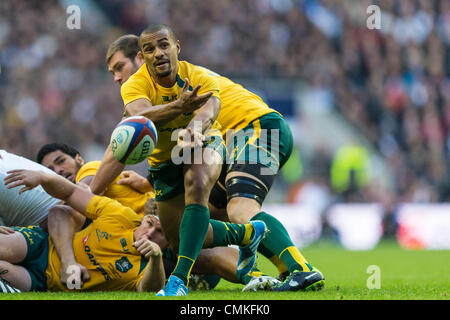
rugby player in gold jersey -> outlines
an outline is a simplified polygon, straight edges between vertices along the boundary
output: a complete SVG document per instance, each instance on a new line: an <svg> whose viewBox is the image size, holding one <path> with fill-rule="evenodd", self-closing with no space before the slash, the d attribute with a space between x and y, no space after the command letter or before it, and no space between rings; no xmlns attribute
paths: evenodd
<svg viewBox="0 0 450 320"><path fill-rule="evenodd" d="M260 97L247 90L240 85L212 71L177 59L181 46L170 27L162 25L154 25L146 29L141 35L141 47L146 65L140 68L131 78L131 82L121 87L125 106L125 113L150 115L151 105L145 103L156 96L156 90L168 99L156 103L165 103L165 116L169 119L179 115L175 104L170 99L178 96L164 86L178 84L179 90L184 83L182 79L187 75L202 73L202 84L218 86L218 97L222 106L216 120L220 125L223 137L227 137L226 141L229 153L219 179L209 197L210 207L214 213L221 212L234 222L243 223L258 219L264 221L271 231L261 243L259 250L277 266L279 273L289 280L274 289L279 291L314 290L321 289L325 283L321 273L310 265L293 243L285 228L275 217L261 210L262 204L273 182L275 176L291 154L293 141L289 127L281 115L275 110L267 106ZM150 159L150 166L159 167L158 156L167 154L173 145L162 148L162 152ZM167 234L173 233L176 239L177 223L166 223ZM163 170L154 173L158 185ZM156 192L168 193L161 188Z"/></svg>

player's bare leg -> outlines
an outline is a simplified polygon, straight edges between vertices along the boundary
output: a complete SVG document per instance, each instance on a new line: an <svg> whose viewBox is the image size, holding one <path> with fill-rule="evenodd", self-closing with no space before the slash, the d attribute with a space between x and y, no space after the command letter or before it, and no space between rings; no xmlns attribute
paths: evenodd
<svg viewBox="0 0 450 320"><path fill-rule="evenodd" d="M158 208L164 210L159 214L164 216L161 220L161 224L164 230L169 233L167 237L172 248L178 251L178 259L177 264L165 288L158 293L158 295L187 294L187 288L189 275L203 245L209 226L209 219L208 200L210 191L220 173L221 167L220 155L214 150L207 148L203 149L204 157L210 157L210 159L218 157L217 161L185 164L183 169L185 197L183 206L180 206L181 202L180 196L170 200L168 205L161 204ZM175 217L176 223L179 227L179 240L177 243L175 232L176 226L168 226L169 221L166 217L168 214L167 209L176 210ZM177 292L172 293L171 287L173 282L176 283ZM179 208L183 208L182 214Z"/></svg>
<svg viewBox="0 0 450 320"><path fill-rule="evenodd" d="M290 273L290 277L295 277L299 290L313 290L320 289L323 285L323 277L320 272L311 266L295 246L290 238L288 233L282 224L275 218L265 212L261 211L261 203L252 198L231 195L227 205L227 209L228 215L231 221L237 223L246 223L255 219L264 221L269 229L269 233L261 243L260 249L262 248L274 254L273 258L283 262L287 269ZM261 189L269 190L260 179L244 172L234 171L227 175L226 181L230 181L230 179L242 177L246 178L246 185L252 182Z"/></svg>
<svg viewBox="0 0 450 320"><path fill-rule="evenodd" d="M0 260L6 261L15 264L22 262L25 258L27 254L28 249L27 248L27 243L24 237L21 233L17 231L11 234L0 234Z"/></svg>
<svg viewBox="0 0 450 320"><path fill-rule="evenodd" d="M8 291L8 283L12 286L22 291L29 291L31 288L31 278L27 270L23 267L15 265L16 264L22 262L25 258L27 254L27 243L23 235L19 232L15 232L10 234L0 234L0 277L8 282L5 283L0 279L1 284L0 285L1 289L0 292L11 292L12 290Z"/></svg>
<svg viewBox="0 0 450 320"><path fill-rule="evenodd" d="M176 282L175 288L183 288L184 294L188 293L180 282L187 286L191 270L203 246L216 246L232 244L245 245L252 244L256 248L266 229L263 222L255 222L246 225L228 224L212 221L213 225L210 224L208 205L209 194L212 187L220 174L221 166L220 158L215 161L207 161L209 164L196 164L186 165L184 170L185 206L180 206L181 202L180 196L158 203L161 225L173 249L177 248L176 226L179 226L178 262L165 288L158 295L166 295L172 282ZM211 149L205 148L204 152L211 157L220 157L218 153ZM251 261L246 267L252 267L255 261Z"/></svg>

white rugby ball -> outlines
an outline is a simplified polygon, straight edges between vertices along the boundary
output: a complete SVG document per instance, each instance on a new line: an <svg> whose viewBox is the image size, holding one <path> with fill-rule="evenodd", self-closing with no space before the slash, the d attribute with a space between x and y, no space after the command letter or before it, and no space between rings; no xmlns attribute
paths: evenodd
<svg viewBox="0 0 450 320"><path fill-rule="evenodd" d="M111 135L110 144L113 155L120 162L126 164L136 164L145 160L153 151L157 143L157 132L155 126L151 120L143 116L133 116L123 120L116 126Z"/></svg>

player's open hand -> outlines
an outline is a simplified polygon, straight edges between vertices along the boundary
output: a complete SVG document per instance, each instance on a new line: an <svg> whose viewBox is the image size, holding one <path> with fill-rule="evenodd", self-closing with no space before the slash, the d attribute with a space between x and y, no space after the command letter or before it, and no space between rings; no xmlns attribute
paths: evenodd
<svg viewBox="0 0 450 320"><path fill-rule="evenodd" d="M0 226L0 234L6 234L6 235L15 233L14 229L11 228L6 226Z"/></svg>
<svg viewBox="0 0 450 320"><path fill-rule="evenodd" d="M42 183L45 177L45 173L41 171L29 170L23 170L19 169L17 170L12 170L7 172L9 175L4 178L4 182L8 189L11 189L23 185L24 187L19 190L19 195L26 191L30 190L34 188Z"/></svg>
<svg viewBox="0 0 450 320"><path fill-rule="evenodd" d="M198 109L204 105L208 100L212 96L213 92L209 92L205 94L198 96L198 92L202 85L197 85L193 90L189 90L189 81L186 77L185 82L182 91L178 100L179 100L183 113L189 113L194 111Z"/></svg>
<svg viewBox="0 0 450 320"><path fill-rule="evenodd" d="M181 149L188 148L202 147L204 139L205 141L205 136L201 133L194 130L189 127L185 129L181 129L178 133L178 138L177 143L178 147L183 148Z"/></svg>
<svg viewBox="0 0 450 320"><path fill-rule="evenodd" d="M148 259L153 256L157 257L161 255L162 254L161 249L158 244L149 240L145 238L143 238L133 243L133 245L141 255Z"/></svg>

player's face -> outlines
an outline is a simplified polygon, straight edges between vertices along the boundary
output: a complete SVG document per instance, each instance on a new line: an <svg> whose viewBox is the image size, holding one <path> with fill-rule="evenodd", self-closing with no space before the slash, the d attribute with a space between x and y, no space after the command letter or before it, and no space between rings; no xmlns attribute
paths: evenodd
<svg viewBox="0 0 450 320"><path fill-rule="evenodd" d="M108 65L108 70L112 73L114 77L114 81L120 85L122 85L130 76L136 72L143 63L142 54L138 53L134 60L130 59L124 55L122 51L119 50L112 56Z"/></svg>
<svg viewBox="0 0 450 320"><path fill-rule="evenodd" d="M144 60L152 77L163 78L172 75L173 72L177 72L178 52L179 54L180 46L179 41L175 40L166 29L162 29L153 33L149 33L141 35L140 42Z"/></svg>
<svg viewBox="0 0 450 320"><path fill-rule="evenodd" d="M74 158L67 154L59 150L48 153L42 160L42 164L59 175L63 176L72 182L75 183L77 173L81 167L84 163L84 161L80 155L78 155Z"/></svg>
<svg viewBox="0 0 450 320"><path fill-rule="evenodd" d="M163 234L159 219L154 216L150 215L146 215L143 219L140 226L135 230L134 236L136 241L141 240L139 239L145 238L154 242L158 244L162 250L163 249L166 248L169 244L167 240Z"/></svg>

